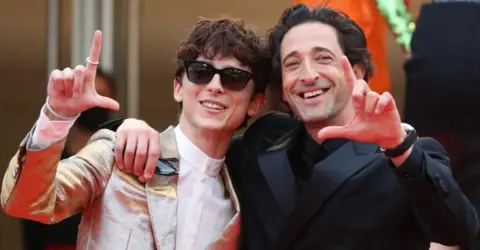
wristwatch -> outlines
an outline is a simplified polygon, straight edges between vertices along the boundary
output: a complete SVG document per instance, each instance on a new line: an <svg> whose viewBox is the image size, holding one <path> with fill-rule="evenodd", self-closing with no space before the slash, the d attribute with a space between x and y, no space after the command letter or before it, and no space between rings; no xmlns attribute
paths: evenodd
<svg viewBox="0 0 480 250"><path fill-rule="evenodd" d="M418 136L415 130L411 125L405 123L401 123L402 127L407 133L407 135L403 141L403 142L396 146L392 148L383 149L383 147L381 150L384 154L386 156L389 158L394 158L400 156L406 152L415 142L418 138Z"/></svg>

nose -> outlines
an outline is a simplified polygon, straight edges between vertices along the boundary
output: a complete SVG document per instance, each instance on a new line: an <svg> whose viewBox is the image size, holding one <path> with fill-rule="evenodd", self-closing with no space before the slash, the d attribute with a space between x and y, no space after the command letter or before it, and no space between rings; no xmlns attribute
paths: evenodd
<svg viewBox="0 0 480 250"><path fill-rule="evenodd" d="M300 80L303 84L311 85L312 84L319 79L319 74L312 66L310 62L306 62L301 73Z"/></svg>
<svg viewBox="0 0 480 250"><path fill-rule="evenodd" d="M218 94L225 92L222 86L221 81L219 74L215 74L213 78L211 80L207 85L207 90L213 93Z"/></svg>

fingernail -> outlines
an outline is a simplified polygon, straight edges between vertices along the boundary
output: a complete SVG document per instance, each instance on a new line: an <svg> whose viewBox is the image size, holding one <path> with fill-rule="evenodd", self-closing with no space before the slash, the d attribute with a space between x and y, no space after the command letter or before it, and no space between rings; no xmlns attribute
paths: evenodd
<svg viewBox="0 0 480 250"><path fill-rule="evenodd" d="M145 174L144 177L147 179L149 179L153 176L150 174Z"/></svg>

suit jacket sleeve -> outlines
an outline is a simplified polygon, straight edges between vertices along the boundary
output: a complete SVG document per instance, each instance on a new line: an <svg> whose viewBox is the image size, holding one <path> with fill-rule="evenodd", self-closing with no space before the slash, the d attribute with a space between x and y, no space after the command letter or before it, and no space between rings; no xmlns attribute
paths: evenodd
<svg viewBox="0 0 480 250"><path fill-rule="evenodd" d="M56 223L86 209L102 193L112 173L114 157L113 151L115 135L112 131L102 130L93 135L87 145L77 154L67 159L60 161L62 151L66 140L59 141L43 149L33 150L26 146L31 140L32 131L27 135L9 164L3 180L0 198L1 204L5 213L11 216L29 219L48 224Z"/></svg>
<svg viewBox="0 0 480 250"><path fill-rule="evenodd" d="M399 181L408 194L414 206L415 211L419 220L431 238L431 241L447 245L460 245L467 242L474 237L478 233L479 227L476 211L470 202L462 192L459 186L452 176L449 159L445 150L441 144L432 138L420 138L414 146L411 154L402 166L394 169Z"/></svg>

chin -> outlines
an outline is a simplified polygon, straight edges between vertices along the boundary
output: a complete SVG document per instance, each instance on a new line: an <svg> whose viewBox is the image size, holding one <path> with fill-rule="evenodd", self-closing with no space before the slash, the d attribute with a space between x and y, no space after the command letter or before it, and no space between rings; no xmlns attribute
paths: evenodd
<svg viewBox="0 0 480 250"><path fill-rule="evenodd" d="M202 120L197 123L197 127L202 130L209 131L217 131L225 129L225 125L223 122L219 121L206 120Z"/></svg>
<svg viewBox="0 0 480 250"><path fill-rule="evenodd" d="M298 116L301 120L302 121L306 123L312 123L323 122L329 119L330 116L327 114L323 114L305 113Z"/></svg>

